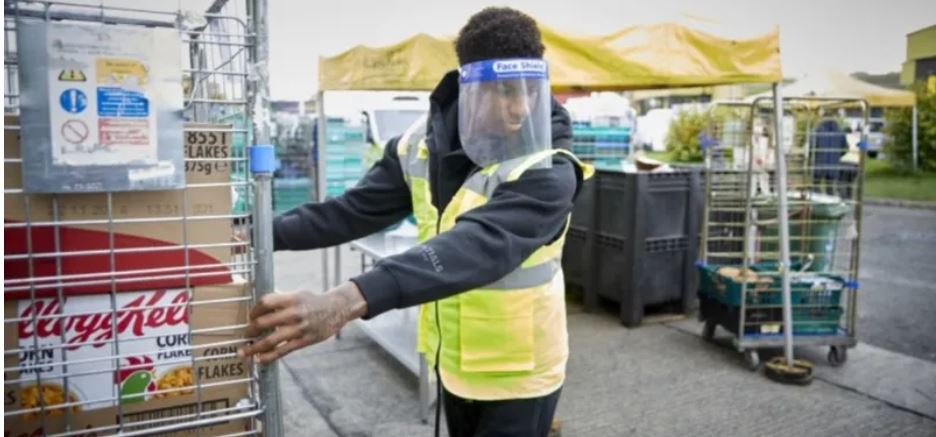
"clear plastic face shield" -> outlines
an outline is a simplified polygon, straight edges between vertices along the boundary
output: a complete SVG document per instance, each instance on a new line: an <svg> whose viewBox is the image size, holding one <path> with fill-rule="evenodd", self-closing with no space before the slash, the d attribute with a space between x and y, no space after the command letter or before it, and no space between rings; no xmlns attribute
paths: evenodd
<svg viewBox="0 0 936 437"><path fill-rule="evenodd" d="M551 103L547 63L540 59L506 59L474 62L460 67L460 86L458 108L458 124L461 143L468 157L477 165L483 167L551 149ZM551 160L545 160L544 166L548 166Z"/></svg>

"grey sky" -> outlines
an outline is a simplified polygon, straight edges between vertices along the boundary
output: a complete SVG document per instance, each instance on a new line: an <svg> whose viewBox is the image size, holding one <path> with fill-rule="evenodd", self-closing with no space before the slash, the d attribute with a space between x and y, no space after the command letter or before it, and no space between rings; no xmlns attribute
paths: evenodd
<svg viewBox="0 0 936 437"><path fill-rule="evenodd" d="M740 1L732 0L564 0L466 1L418 0L321 1L270 0L271 94L274 99L302 99L313 95L317 88L317 60L319 56L331 56L359 44L378 46L392 44L420 31L434 35L455 34L471 14L488 5L507 5L523 10L547 25L563 31L584 35L606 33L627 25L668 21L687 24L718 35L738 37L763 33L779 25L784 75L796 77L811 71L833 68L847 72L864 71L879 73L899 70L905 57L905 34L936 23L936 3L932 0L781 0Z"/></svg>
<svg viewBox="0 0 936 437"><path fill-rule="evenodd" d="M270 55L271 93L273 98L295 100L308 98L317 91L317 57L334 55L360 44L378 46L392 44L419 32L437 35L454 35L472 14L489 5L508 5L525 11L545 24L562 31L583 35L607 33L628 25L669 21L686 24L720 36L744 37L763 33L780 26L783 71L787 77L800 77L809 72L832 68L846 72L861 71L880 73L899 70L905 57L905 34L936 23L936 0L515 0L511 1L435 0L268 0L270 13ZM68 0L74 2L97 5L153 8L167 11L184 10L203 11L212 0ZM229 0L242 10L244 0Z"/></svg>

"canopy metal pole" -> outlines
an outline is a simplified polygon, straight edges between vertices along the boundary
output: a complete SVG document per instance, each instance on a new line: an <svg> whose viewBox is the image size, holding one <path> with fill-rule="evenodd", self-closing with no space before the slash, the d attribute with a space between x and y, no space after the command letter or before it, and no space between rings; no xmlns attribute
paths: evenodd
<svg viewBox="0 0 936 437"><path fill-rule="evenodd" d="M916 103L912 108L912 167L915 172L918 168L918 109Z"/></svg>
<svg viewBox="0 0 936 437"><path fill-rule="evenodd" d="M314 200L318 202L324 202L326 191L326 165L324 149L327 141L326 128L327 124L324 105L326 100L324 98L325 92L320 90L317 94L316 110L317 112L317 136L316 140L317 144L316 151L316 173L317 179L316 183L317 187Z"/></svg>
<svg viewBox="0 0 936 437"><path fill-rule="evenodd" d="M777 186L780 255L779 268L781 276L783 312L783 325L786 362L788 366L793 366L793 334L792 305L789 270L790 261L788 201L787 196L787 171L784 151L783 130L783 111L780 84L776 82L773 87L774 110L776 170Z"/></svg>
<svg viewBox="0 0 936 437"><path fill-rule="evenodd" d="M318 98L316 106L317 112L317 129L316 166L317 185L315 202L324 202L327 191L327 156L326 152L327 136L326 129L327 123L324 104L325 104L324 91L320 90L318 93ZM324 292L330 289L329 266L329 252L326 248L321 250L322 262L322 291Z"/></svg>

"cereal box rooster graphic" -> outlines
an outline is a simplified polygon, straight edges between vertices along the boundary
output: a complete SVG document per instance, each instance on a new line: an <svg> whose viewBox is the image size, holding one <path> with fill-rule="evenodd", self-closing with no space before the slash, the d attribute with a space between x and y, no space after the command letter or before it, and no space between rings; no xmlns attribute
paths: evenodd
<svg viewBox="0 0 936 437"><path fill-rule="evenodd" d="M155 370L152 359L146 356L130 356L124 360L126 364L122 364L120 369L115 376L116 381L120 386L120 394L121 402L126 404L131 403L143 402L146 398L146 394L150 392L156 391L155 374Z"/></svg>

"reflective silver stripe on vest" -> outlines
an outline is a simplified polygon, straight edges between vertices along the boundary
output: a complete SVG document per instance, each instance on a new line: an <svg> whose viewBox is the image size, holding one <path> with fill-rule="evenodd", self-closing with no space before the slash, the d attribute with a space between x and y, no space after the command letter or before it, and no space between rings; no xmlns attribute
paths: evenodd
<svg viewBox="0 0 936 437"><path fill-rule="evenodd" d="M407 157L407 163L404 167L408 170L405 172L408 176L413 177L428 179L429 175L429 164L428 159L419 159L415 152L412 155ZM411 147L418 147L418 143Z"/></svg>
<svg viewBox="0 0 936 437"><path fill-rule="evenodd" d="M502 278L486 286L479 288L490 290L508 290L527 289L544 285L550 283L561 268L561 261L556 259L527 268L519 267ZM482 171L477 171L468 177L461 187L490 199L499 185L509 179L512 172L527 163L528 157L521 157L500 163L493 173L487 174ZM429 179L429 166L428 159L419 159L419 143L426 138L425 123L418 125L414 124L400 140L407 141L406 156L398 156L405 165L401 165L408 184L411 186L411 177ZM552 155L547 155L543 159L552 159Z"/></svg>
<svg viewBox="0 0 936 437"><path fill-rule="evenodd" d="M469 176L463 185L463 187L477 194L490 198L493 194L493 192L498 184L495 180L497 178L497 174L489 176L478 171Z"/></svg>
<svg viewBox="0 0 936 437"><path fill-rule="evenodd" d="M519 267L499 280L480 288L491 290L507 290L526 289L548 284L561 269L561 261L557 259L526 268ZM464 187L484 196L489 199L493 196L495 190L502 182L507 181L512 172L527 162L527 157L521 157L501 163L492 174L487 175L479 171L474 174L465 182ZM547 155L542 159L552 159L552 155Z"/></svg>
<svg viewBox="0 0 936 437"><path fill-rule="evenodd" d="M540 286L549 283L561 268L561 264L556 260L554 260L534 266L526 268L518 268L512 272L495 282L479 288L490 290L506 290L525 289Z"/></svg>
<svg viewBox="0 0 936 437"><path fill-rule="evenodd" d="M485 174L481 171L474 172L462 186L489 199L493 196L494 192L499 185L508 180L511 173L526 162L527 157L520 157L500 163L494 172L489 175ZM552 159L552 155L548 155L544 159Z"/></svg>
<svg viewBox="0 0 936 437"><path fill-rule="evenodd" d="M412 142L411 137L415 135L418 136L425 136L426 129L428 117L425 113L415 121L408 127L401 137L400 142L408 145Z"/></svg>
<svg viewBox="0 0 936 437"><path fill-rule="evenodd" d="M399 144L397 149L399 158L401 162L401 167L409 185L409 178L413 177L429 179L429 174L428 159L419 159L418 150L418 144L426 138L426 133L427 117L423 116L411 125L400 139L400 143L406 142L406 153L404 157L399 154Z"/></svg>

